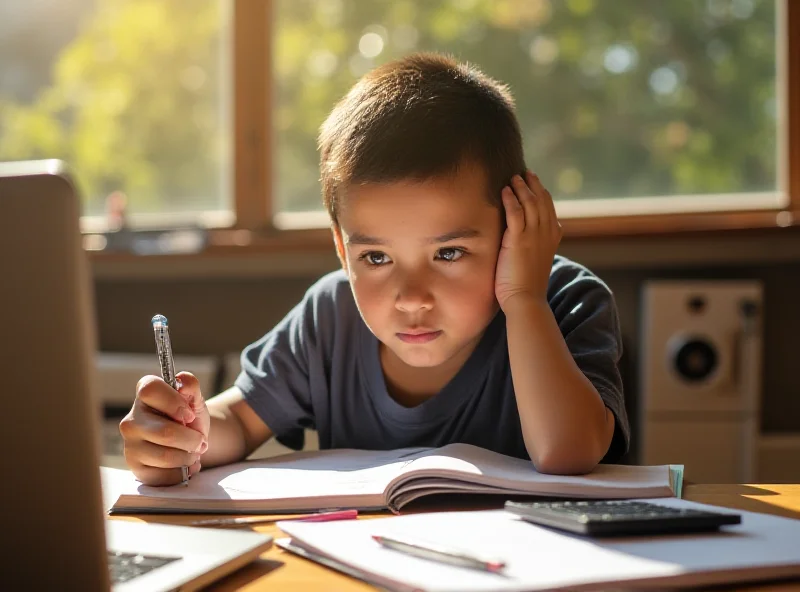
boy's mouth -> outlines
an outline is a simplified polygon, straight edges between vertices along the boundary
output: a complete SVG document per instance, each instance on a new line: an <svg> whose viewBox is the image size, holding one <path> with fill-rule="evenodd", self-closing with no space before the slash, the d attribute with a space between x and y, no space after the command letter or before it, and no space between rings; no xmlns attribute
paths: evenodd
<svg viewBox="0 0 800 592"><path fill-rule="evenodd" d="M400 333L396 333L396 336L403 342L411 344L422 344L430 342L436 339L442 334L442 330L426 330L411 330L407 332Z"/></svg>

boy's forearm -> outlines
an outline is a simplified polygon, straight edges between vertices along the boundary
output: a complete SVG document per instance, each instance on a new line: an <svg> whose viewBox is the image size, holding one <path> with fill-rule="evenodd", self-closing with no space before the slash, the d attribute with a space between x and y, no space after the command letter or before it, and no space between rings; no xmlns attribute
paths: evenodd
<svg viewBox="0 0 800 592"><path fill-rule="evenodd" d="M548 303L543 299L521 297L505 305L509 354L513 382L526 449L538 470L550 473L576 474L591 471L607 452L614 429L614 416L607 408L592 384L577 366L566 344Z"/></svg>
<svg viewBox="0 0 800 592"><path fill-rule="evenodd" d="M248 418L243 419L240 415L243 411L242 407L246 407L245 412L253 413L243 400L241 393L238 389L233 388L210 399L206 404L210 415L209 444L208 450L201 457L202 467L208 467L221 465L242 460L252 452L262 441L266 441L271 436L271 432L251 428L249 431L245 424ZM262 432L254 435L255 430Z"/></svg>
<svg viewBox="0 0 800 592"><path fill-rule="evenodd" d="M206 468L236 462L244 459L246 455L245 443L241 427L235 417L224 415L217 411L211 411L211 421L209 433L209 448L201 457L202 466Z"/></svg>

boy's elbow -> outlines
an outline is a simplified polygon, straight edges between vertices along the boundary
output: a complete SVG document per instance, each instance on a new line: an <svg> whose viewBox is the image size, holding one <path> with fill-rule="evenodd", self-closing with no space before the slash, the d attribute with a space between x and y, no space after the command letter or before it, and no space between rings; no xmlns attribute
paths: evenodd
<svg viewBox="0 0 800 592"><path fill-rule="evenodd" d="M604 455L597 446L581 446L572 444L572 446L555 446L550 449L529 454L533 464L537 472L556 475L576 475L587 474L594 470Z"/></svg>
<svg viewBox="0 0 800 592"><path fill-rule="evenodd" d="M575 455L564 455L553 454L549 455L540 455L535 458L532 457L532 462L536 470L540 473L556 475L580 475L590 473L597 465L599 461L594 458L583 457Z"/></svg>
<svg viewBox="0 0 800 592"><path fill-rule="evenodd" d="M604 425L598 425L595 429L587 428L578 432L572 431L544 442L540 441L534 450L532 446L527 446L529 455L537 471L543 473L558 475L573 475L586 474L592 472L608 451L613 437L614 425L613 415L608 412Z"/></svg>

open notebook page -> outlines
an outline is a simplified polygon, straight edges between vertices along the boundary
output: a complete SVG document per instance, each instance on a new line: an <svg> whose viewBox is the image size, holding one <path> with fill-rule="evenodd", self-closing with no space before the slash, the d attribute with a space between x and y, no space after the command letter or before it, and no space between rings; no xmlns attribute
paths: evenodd
<svg viewBox="0 0 800 592"><path fill-rule="evenodd" d="M469 444L451 444L422 453L401 469L406 474L413 472L415 477L427 476L431 477L440 476L468 480L477 484L490 485L522 491L563 496L586 497L601 496L605 497L662 496L673 496L670 486L670 470L668 465L644 466L612 465L599 464L590 474L565 476L545 474L537 472L530 461L501 455ZM396 483L405 480L401 477Z"/></svg>
<svg viewBox="0 0 800 592"><path fill-rule="evenodd" d="M299 452L265 460L247 461L204 470L192 477L187 486L153 487L140 484L130 472L103 468L104 483L119 495L152 497L164 500L259 500L305 498L332 498L346 496L376 496L376 505L383 505L383 493L390 481L413 459L429 450L425 447L386 451L338 450Z"/></svg>
<svg viewBox="0 0 800 592"><path fill-rule="evenodd" d="M250 498L307 497L317 493L326 497L369 494L382 495L390 481L426 449L416 448L390 451L342 450L310 453L306 456L292 455L285 458L277 457L266 466L253 465L239 470L218 480L218 484L232 495Z"/></svg>

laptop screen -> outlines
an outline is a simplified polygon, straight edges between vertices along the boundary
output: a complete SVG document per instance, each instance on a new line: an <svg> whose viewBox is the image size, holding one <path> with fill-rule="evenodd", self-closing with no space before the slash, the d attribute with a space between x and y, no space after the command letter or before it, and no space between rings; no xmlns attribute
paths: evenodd
<svg viewBox="0 0 800 592"><path fill-rule="evenodd" d="M55 160L19 163L0 163L0 310L2 377L2 425L0 429L3 486L0 506L5 544L3 562L13 566L14 578L37 589L57 589L66 582L76 589L89 590L108 589L108 583L98 462L99 408L91 392L95 326L91 287L79 230L80 200L61 163Z"/></svg>

